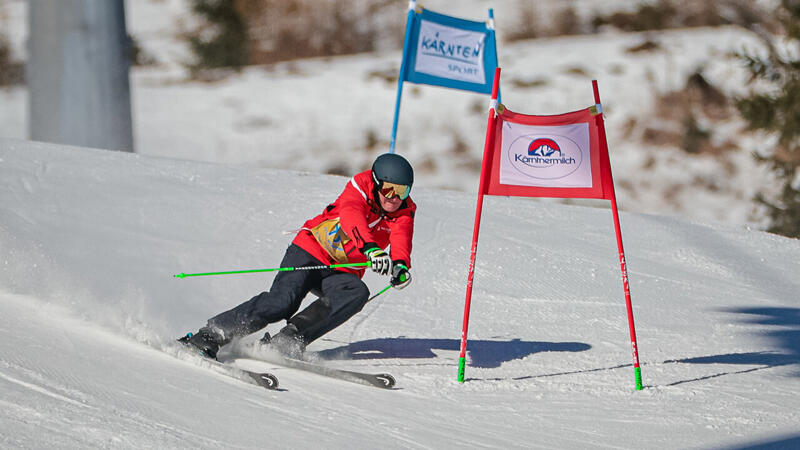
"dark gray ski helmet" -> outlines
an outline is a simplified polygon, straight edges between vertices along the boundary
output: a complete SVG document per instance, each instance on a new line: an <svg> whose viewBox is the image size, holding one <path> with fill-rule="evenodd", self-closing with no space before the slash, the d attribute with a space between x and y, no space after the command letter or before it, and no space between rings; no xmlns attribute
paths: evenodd
<svg viewBox="0 0 800 450"><path fill-rule="evenodd" d="M378 186L383 182L388 182L412 187L414 179L413 169L409 162L403 157L394 153L386 153L379 156L374 162L372 168L372 176Z"/></svg>

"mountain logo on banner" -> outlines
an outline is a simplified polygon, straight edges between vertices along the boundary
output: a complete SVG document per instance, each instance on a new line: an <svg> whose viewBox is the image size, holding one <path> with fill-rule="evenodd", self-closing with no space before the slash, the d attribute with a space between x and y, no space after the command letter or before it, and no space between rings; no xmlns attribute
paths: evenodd
<svg viewBox="0 0 800 450"><path fill-rule="evenodd" d="M528 148L528 156L538 156L549 157L557 152L560 157L562 154L561 149L554 140L545 138L540 138L532 141Z"/></svg>
<svg viewBox="0 0 800 450"><path fill-rule="evenodd" d="M508 155L513 167L527 177L552 180L567 177L574 173L581 166L582 158L582 153L578 144L563 136L540 137L528 136L522 136L512 144Z"/></svg>

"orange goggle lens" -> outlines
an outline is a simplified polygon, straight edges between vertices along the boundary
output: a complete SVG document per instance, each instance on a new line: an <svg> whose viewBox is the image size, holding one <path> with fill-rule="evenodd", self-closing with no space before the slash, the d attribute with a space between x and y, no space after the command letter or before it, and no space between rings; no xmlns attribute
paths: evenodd
<svg viewBox="0 0 800 450"><path fill-rule="evenodd" d="M407 185L403 185L387 182L383 182L379 191L381 195L388 199L398 196L401 200L405 200L409 196L411 187Z"/></svg>

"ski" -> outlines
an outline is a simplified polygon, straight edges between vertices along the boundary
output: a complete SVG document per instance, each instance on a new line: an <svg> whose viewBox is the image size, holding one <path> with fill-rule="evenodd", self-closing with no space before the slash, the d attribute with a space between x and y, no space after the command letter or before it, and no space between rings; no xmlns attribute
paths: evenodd
<svg viewBox="0 0 800 450"><path fill-rule="evenodd" d="M235 369L235 371L240 371L247 376L254 380L258 385L270 390L277 390L279 386L278 378L274 375L268 372L256 372L225 365L231 369Z"/></svg>
<svg viewBox="0 0 800 450"><path fill-rule="evenodd" d="M211 358L198 349L193 348L192 346L181 343L181 348L187 351L193 356L200 357L203 365L208 365L208 368L213 368L215 372L227 375L242 381L249 382L255 382L255 384L270 390L277 390L279 386L278 378L273 373L251 371L230 365Z"/></svg>
<svg viewBox="0 0 800 450"><path fill-rule="evenodd" d="M356 383L369 385L380 388L389 389L393 388L397 382L391 374L385 373L374 374L334 368L302 360L278 356L274 357L271 357L266 361L291 368L309 372L328 377Z"/></svg>
<svg viewBox="0 0 800 450"><path fill-rule="evenodd" d="M257 355L242 355L243 357L252 359L289 368L308 372L331 378L337 379L354 383L386 389L391 389L395 386L396 382L395 378L390 374L386 373L377 373L377 374L334 368L311 362L274 354L264 355L261 354Z"/></svg>

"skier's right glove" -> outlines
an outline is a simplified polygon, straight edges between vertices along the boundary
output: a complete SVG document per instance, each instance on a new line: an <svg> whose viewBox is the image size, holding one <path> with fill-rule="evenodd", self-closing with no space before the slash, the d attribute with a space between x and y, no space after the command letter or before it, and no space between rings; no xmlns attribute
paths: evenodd
<svg viewBox="0 0 800 450"><path fill-rule="evenodd" d="M373 243L368 243L365 247L364 254L370 261L372 270L380 275L388 275L392 269L392 262L390 256L382 249Z"/></svg>

